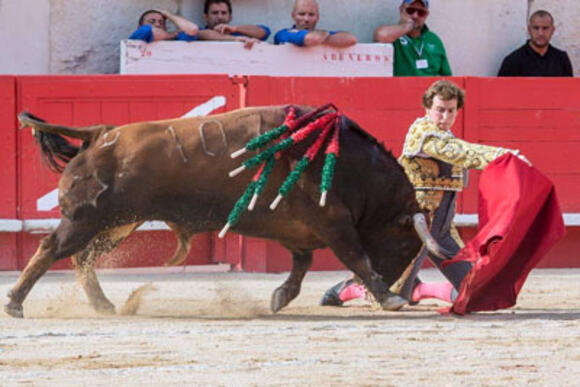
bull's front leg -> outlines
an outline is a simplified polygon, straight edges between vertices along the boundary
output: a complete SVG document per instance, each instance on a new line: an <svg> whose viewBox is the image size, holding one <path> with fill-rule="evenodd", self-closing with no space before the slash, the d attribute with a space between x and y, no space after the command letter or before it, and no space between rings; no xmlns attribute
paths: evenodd
<svg viewBox="0 0 580 387"><path fill-rule="evenodd" d="M297 297L300 292L302 282L306 273L312 264L312 251L307 251L305 252L292 252L293 263L291 273L284 283L273 292L271 300L271 310L275 313L290 303L293 299Z"/></svg>
<svg viewBox="0 0 580 387"><path fill-rule="evenodd" d="M384 310L397 310L407 304L406 300L391 292L390 292L388 284L383 281L382 276L375 271L372 267L370 259L365 251L361 242L355 229L344 222L342 226L338 228L331 228L327 234L327 241L329 246L333 251L339 260L349 269L360 278L367 289Z"/></svg>
<svg viewBox="0 0 580 387"><path fill-rule="evenodd" d="M334 253L339 260L349 269L360 278L365 286L385 310L397 310L407 304L406 300L389 291L389 285L383 281L382 276L375 271L372 267L370 259L365 250L355 227L352 222L352 214L348 208L339 205L320 208L317 202L305 195L301 197L296 196L292 204L292 213L303 215L302 219L314 232Z"/></svg>

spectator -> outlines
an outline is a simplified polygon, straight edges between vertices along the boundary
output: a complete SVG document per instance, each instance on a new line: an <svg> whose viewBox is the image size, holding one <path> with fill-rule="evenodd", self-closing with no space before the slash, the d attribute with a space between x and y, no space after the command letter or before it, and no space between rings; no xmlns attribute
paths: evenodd
<svg viewBox="0 0 580 387"><path fill-rule="evenodd" d="M217 32L219 34L208 34L205 36L206 40L230 40L229 36L242 36L256 39L264 41L270 36L270 29L264 25L242 25L234 26L229 24L232 20L232 8L230 0L206 0L204 4L204 20L206 24L205 30Z"/></svg>
<svg viewBox="0 0 580 387"><path fill-rule="evenodd" d="M452 221L455 214L455 202L457 193L462 191L466 178L467 169L482 169L495 159L509 152L518 155L517 150L470 143L456 138L451 131L458 113L464 103L464 91L451 82L442 80L434 83L423 94L422 100L425 116L419 118L410 126L399 161L416 190L417 200L422 209L429 212L431 217L430 227L431 233L440 245L454 255L463 247L463 243ZM443 266L443 260L422 249L402 276L390 290L400 294L392 296L382 305L388 309L396 310L407 303L416 303L425 298L437 298L450 302L454 301L462 281L473 265L469 262L459 262ZM322 305L341 305L346 301L364 296L365 288L350 279L333 286L325 293L321 301ZM450 282L430 283L423 283L416 277L427 255ZM523 155L519 155L523 161L530 163Z"/></svg>
<svg viewBox="0 0 580 387"><path fill-rule="evenodd" d="M558 49L549 44L555 29L552 15L548 12L544 10L538 10L531 15L528 24L528 31L530 38L525 44L505 57L499 71L498 76L542 76L547 77L551 76L572 77L573 73L571 62L566 52Z"/></svg>
<svg viewBox="0 0 580 387"><path fill-rule="evenodd" d="M330 31L315 29L319 19L319 8L316 0L295 0L294 7L291 16L294 22L292 28L283 29L277 32L274 38L274 44L291 43L300 46L307 46L326 45L336 47L347 47L357 43L357 38L350 33L342 31Z"/></svg>
<svg viewBox="0 0 580 387"><path fill-rule="evenodd" d="M140 17L137 30L130 35L129 39L140 40L150 43L154 41L169 40L194 41L198 39L198 26L194 23L180 16L175 15L168 11L159 9L146 10ZM168 32L166 24L167 19L173 22L179 31Z"/></svg>
<svg viewBox="0 0 580 387"><path fill-rule="evenodd" d="M429 30L425 22L429 14L429 0L403 0L399 8L400 18L399 24L381 26L376 29L374 35L374 41L382 43L393 43L394 49L394 62L393 75L398 76L436 76L440 75L447 76L451 75L451 70L442 41L437 35Z"/></svg>

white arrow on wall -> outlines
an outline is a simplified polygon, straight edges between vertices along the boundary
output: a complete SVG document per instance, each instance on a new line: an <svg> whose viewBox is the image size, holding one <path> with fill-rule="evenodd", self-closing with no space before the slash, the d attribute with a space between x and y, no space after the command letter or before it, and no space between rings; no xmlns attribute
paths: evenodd
<svg viewBox="0 0 580 387"><path fill-rule="evenodd" d="M197 116L205 116L218 109L226 105L226 96L215 96L209 100L193 108L193 109L182 116L183 118L187 118ZM57 188L38 198L36 203L37 211L50 211L54 209L58 206L58 188Z"/></svg>

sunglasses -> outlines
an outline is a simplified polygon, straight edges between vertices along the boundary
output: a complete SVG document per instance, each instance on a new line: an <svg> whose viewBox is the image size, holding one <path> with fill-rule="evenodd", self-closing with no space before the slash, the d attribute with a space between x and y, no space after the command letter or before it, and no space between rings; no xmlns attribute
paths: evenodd
<svg viewBox="0 0 580 387"><path fill-rule="evenodd" d="M427 10L413 7L407 7L405 10L406 13L411 16L416 13L417 13L419 17L424 17L426 16L428 12Z"/></svg>

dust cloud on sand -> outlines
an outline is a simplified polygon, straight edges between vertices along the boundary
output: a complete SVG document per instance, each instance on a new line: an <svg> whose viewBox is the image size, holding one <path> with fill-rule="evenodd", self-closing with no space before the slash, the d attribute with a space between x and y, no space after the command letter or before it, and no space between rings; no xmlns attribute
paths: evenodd
<svg viewBox="0 0 580 387"><path fill-rule="evenodd" d="M99 273L103 290L121 313L113 316L97 315L89 306L85 295L72 273L49 273L35 286L24 304L25 319L14 319L0 312L0 385L28 384L43 385L63 384L100 385L115 383L125 385L164 384L255 385L259 384L386 385L577 385L580 375L580 269L534 270L523 289L517 305L509 310L474 314L463 317L438 315L437 310L445 304L429 300L397 312L375 311L362 301L353 302L342 308L318 306L321 295L328 287L345 278L346 272L307 273L299 297L276 315L269 311L270 294L285 280L287 274L136 272L119 270ZM17 275L0 274L0 294L5 294L16 281ZM436 272L426 271L424 280L439 279Z"/></svg>

